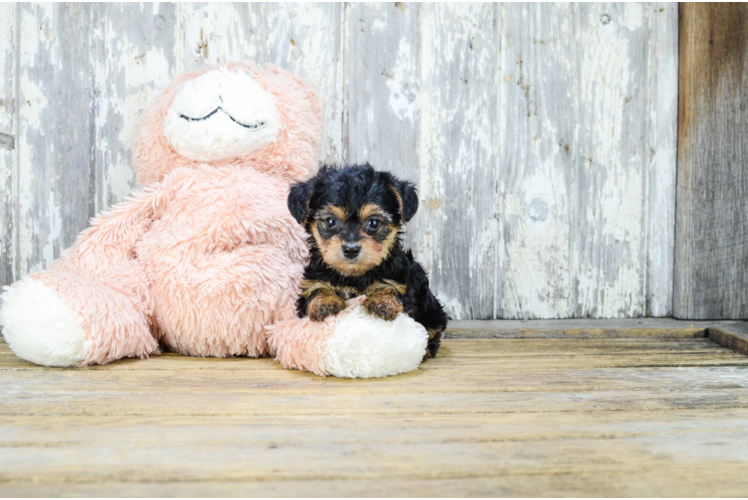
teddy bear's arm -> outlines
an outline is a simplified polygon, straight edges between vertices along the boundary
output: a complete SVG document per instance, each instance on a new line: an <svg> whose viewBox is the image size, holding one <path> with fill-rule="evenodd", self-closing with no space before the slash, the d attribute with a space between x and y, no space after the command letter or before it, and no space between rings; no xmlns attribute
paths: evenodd
<svg viewBox="0 0 748 500"><path fill-rule="evenodd" d="M79 234L74 245L64 251L59 259L52 264L51 270L68 272L81 276L96 278L110 268L133 258L133 249L135 245L151 227L153 221L161 217L170 201L173 190L165 188L161 183L155 183L145 189L136 193L127 200L96 216L91 222L91 226Z"/></svg>
<svg viewBox="0 0 748 500"><path fill-rule="evenodd" d="M308 257L307 236L303 227L299 225L287 211L286 206L281 206L267 211L267 218L261 221L251 221L244 229L246 233L247 242L251 244L270 244L277 247L293 261L305 264Z"/></svg>

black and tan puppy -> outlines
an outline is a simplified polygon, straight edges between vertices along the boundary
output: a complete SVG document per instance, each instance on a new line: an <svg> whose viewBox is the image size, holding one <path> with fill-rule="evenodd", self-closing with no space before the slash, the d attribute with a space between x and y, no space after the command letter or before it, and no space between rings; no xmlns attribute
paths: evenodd
<svg viewBox="0 0 748 500"><path fill-rule="evenodd" d="M302 285L302 294L297 304L298 315L319 321L342 310L347 299L366 294L364 305L368 313L386 320L392 320L402 311L424 326L429 333L427 358L435 356L448 319L441 305L431 292L425 270L414 260L411 252L402 250L401 229L417 212L418 198L414 184L399 180L389 173L376 171L367 164L342 168L326 166L313 178L306 182L293 185L288 198L288 206L291 213L308 231L311 254Z"/></svg>

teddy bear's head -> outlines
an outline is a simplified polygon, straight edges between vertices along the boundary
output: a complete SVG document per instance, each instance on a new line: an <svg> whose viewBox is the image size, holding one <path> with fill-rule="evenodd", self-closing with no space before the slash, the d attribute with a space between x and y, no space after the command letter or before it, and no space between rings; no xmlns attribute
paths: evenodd
<svg viewBox="0 0 748 500"><path fill-rule="evenodd" d="M216 166L244 165L279 176L289 181L306 179L317 171L317 151L322 132L322 103L313 91L292 73L269 66L260 66L249 60L203 68L180 76L156 99L141 125L133 150L133 162L140 186L159 180L177 167L194 167L205 164Z"/></svg>

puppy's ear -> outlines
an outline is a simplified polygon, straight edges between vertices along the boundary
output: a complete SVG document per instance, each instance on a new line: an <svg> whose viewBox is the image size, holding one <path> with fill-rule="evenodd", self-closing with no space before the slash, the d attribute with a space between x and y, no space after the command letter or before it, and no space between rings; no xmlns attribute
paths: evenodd
<svg viewBox="0 0 748 500"><path fill-rule="evenodd" d="M287 200L287 205L289 210L292 215L298 222L303 224L308 215L309 205L314 189L315 179L311 179L305 182L292 185Z"/></svg>
<svg viewBox="0 0 748 500"><path fill-rule="evenodd" d="M409 222L416 213L418 208L419 202L416 188L414 184L407 181L395 180L394 185L394 189L398 197L398 202L400 203L402 222Z"/></svg>

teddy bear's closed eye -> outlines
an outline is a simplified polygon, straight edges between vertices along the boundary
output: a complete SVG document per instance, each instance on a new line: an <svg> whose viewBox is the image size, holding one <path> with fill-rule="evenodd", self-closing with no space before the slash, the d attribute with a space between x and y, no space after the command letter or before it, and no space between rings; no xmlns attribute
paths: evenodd
<svg viewBox="0 0 748 500"><path fill-rule="evenodd" d="M222 108L220 106L214 110L207 115L202 117L195 118L187 116L183 114L178 115L183 119L189 121L202 121L207 119L211 117L220 111L224 113L235 123L241 126L251 130L256 130L265 126L267 124L264 122L260 122L252 124L244 124L237 120Z"/></svg>

